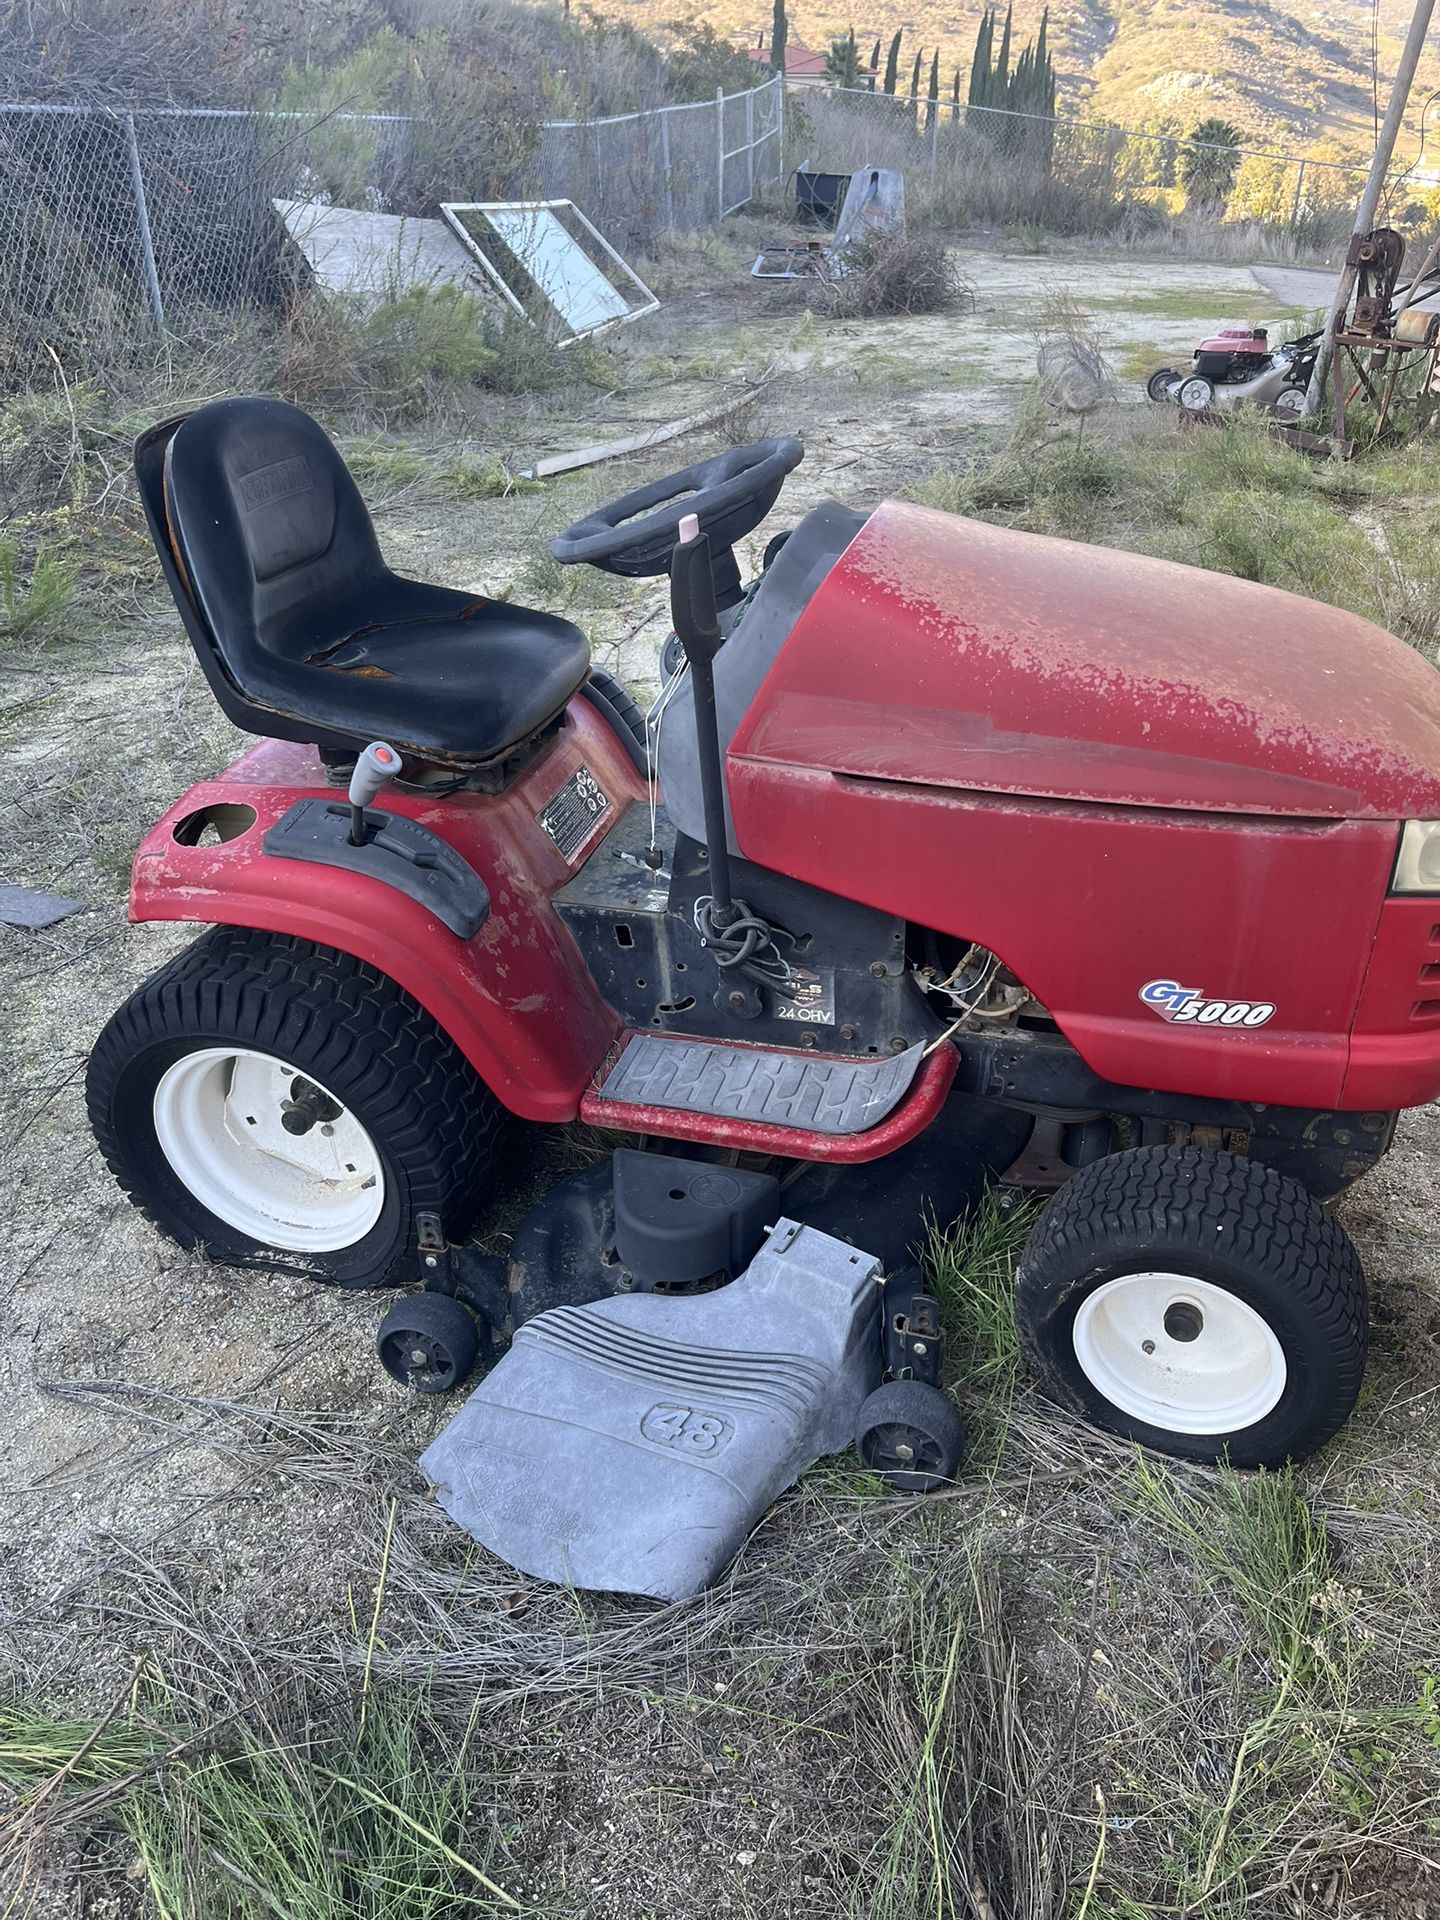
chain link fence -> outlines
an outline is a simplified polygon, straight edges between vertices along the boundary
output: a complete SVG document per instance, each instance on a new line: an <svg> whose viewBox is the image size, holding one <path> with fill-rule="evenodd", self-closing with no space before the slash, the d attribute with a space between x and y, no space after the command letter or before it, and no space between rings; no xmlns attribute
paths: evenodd
<svg viewBox="0 0 1440 1920"><path fill-rule="evenodd" d="M863 164L904 170L910 204L950 224L1029 225L1059 235L1161 236L1189 224L1213 239L1224 253L1227 228L1237 244L1254 246L1259 227L1284 250L1329 259L1345 244L1367 169L1298 156L1214 147L1166 135L864 90L814 89L792 104L790 143L797 162L843 173ZM1397 215L1407 196L1403 172L1392 181L1391 212Z"/></svg>
<svg viewBox="0 0 1440 1920"><path fill-rule="evenodd" d="M508 143L489 197L573 199L621 251L639 251L661 231L699 231L780 186L796 161L843 173L868 164L903 170L912 208L952 226L983 225L1207 248L1215 258L1289 251L1293 257L1333 258L1347 236L1363 170L1302 157L1204 147L1177 138L867 91L815 88L787 97L774 79L753 90L639 114L506 130ZM309 201L370 212L435 216L437 197L473 198L474 182L454 178L435 127L400 116L173 110L117 111L48 104L0 106L0 346L23 355L45 343L88 362L217 334L240 312L283 314L295 263L274 210L274 200ZM1390 218L1404 213L1406 179L1393 183Z"/></svg>
<svg viewBox="0 0 1440 1920"><path fill-rule="evenodd" d="M54 105L2 105L0 109L0 332L13 344L63 342L95 360L160 336L182 340L207 331L215 318L241 310L281 309L292 264L273 202L310 200L377 213L435 216L434 153L424 124L399 116L335 114L317 121L293 114L179 110L113 111ZM533 139L518 140L507 180L490 183L490 197L572 199L620 249L633 248L663 231L697 231L783 179L784 100L777 80L749 92L617 118L542 124ZM475 198L472 184L456 179L447 191L457 199Z"/></svg>

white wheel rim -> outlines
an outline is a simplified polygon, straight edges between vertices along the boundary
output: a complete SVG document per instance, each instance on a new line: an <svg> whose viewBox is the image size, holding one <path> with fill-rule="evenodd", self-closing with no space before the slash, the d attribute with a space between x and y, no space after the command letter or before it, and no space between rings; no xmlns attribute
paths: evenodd
<svg viewBox="0 0 1440 1920"><path fill-rule="evenodd" d="M1304 413L1306 396L1302 390L1297 388L1283 388L1275 403L1278 412L1299 415Z"/></svg>
<svg viewBox="0 0 1440 1920"><path fill-rule="evenodd" d="M1254 1309L1227 1290L1194 1277L1172 1272L1141 1272L1110 1280L1087 1297L1076 1314L1072 1337L1077 1360L1088 1381L1121 1412L1153 1428L1192 1435L1217 1435L1241 1431L1264 1418L1277 1405L1285 1389L1288 1365L1271 1326Z"/></svg>
<svg viewBox="0 0 1440 1920"><path fill-rule="evenodd" d="M1201 379L1190 379L1181 384L1178 397L1181 405L1188 410L1199 411L1208 406L1213 396L1213 389L1208 381Z"/></svg>
<svg viewBox="0 0 1440 1920"><path fill-rule="evenodd" d="M284 1250L317 1253L339 1251L363 1239L379 1219L385 1199L384 1167L370 1135L325 1087L274 1056L249 1049L226 1047L195 1050L177 1061L163 1074L154 1093L153 1118L158 1142L173 1172L196 1200L228 1226L260 1244ZM297 1081L301 1080L339 1110L297 1135L286 1130L281 1119Z"/></svg>

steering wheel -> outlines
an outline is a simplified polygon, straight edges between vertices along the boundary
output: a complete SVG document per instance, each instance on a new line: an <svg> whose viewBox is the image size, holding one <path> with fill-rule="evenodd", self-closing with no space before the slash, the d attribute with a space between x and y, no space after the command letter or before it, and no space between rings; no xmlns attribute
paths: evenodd
<svg viewBox="0 0 1440 1920"><path fill-rule="evenodd" d="M804 457L801 441L784 436L730 450L632 492L574 523L551 542L552 557L561 564L589 563L623 577L645 577L667 573L682 516L697 514L717 562L729 554L735 542L758 526L775 503L785 479Z"/></svg>

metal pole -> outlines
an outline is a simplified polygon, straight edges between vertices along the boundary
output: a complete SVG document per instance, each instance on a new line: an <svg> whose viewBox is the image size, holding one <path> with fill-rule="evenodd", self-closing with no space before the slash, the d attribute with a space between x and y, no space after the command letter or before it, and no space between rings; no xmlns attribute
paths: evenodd
<svg viewBox="0 0 1440 1920"><path fill-rule="evenodd" d="M784 183L786 179L785 154L785 95L783 74L776 74L772 83L775 90L775 109L777 116L778 170L778 180L783 200Z"/></svg>
<svg viewBox="0 0 1440 1920"><path fill-rule="evenodd" d="M747 203L753 202L755 193L754 89L745 94L747 159Z"/></svg>
<svg viewBox="0 0 1440 1920"><path fill-rule="evenodd" d="M937 101L931 104L931 125L930 182L933 188L936 181L938 168L939 134L941 107Z"/></svg>
<svg viewBox="0 0 1440 1920"><path fill-rule="evenodd" d="M725 143L724 98L723 88L717 88L716 93L717 127L717 219L723 219L726 211L725 200Z"/></svg>
<svg viewBox="0 0 1440 1920"><path fill-rule="evenodd" d="M163 336L165 328L165 318L141 169L139 150L133 114L127 112L121 116L126 140L129 171L136 212L139 241L147 297L158 332Z"/></svg>
<svg viewBox="0 0 1440 1920"><path fill-rule="evenodd" d="M667 230L674 231L675 223L674 195L669 128L669 112L663 107L660 111L662 174L662 187L666 214Z"/></svg>
<svg viewBox="0 0 1440 1920"><path fill-rule="evenodd" d="M1355 220L1351 237L1371 231L1436 0L1416 0L1415 8ZM1328 315L1307 394L1307 411L1318 411L1325 376L1333 350L1333 339L1346 310L1356 277L1356 267L1347 263L1343 268Z"/></svg>
<svg viewBox="0 0 1440 1920"><path fill-rule="evenodd" d="M1306 161L1303 157L1299 162L1292 208L1291 223L1292 229L1298 225L1301 213L1303 184L1306 170Z"/></svg>

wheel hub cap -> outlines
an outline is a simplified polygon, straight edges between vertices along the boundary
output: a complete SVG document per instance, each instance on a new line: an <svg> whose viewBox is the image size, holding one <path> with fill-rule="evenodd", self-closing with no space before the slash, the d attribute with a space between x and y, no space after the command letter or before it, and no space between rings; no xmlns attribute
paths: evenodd
<svg viewBox="0 0 1440 1920"><path fill-rule="evenodd" d="M1157 1429L1197 1435L1221 1435L1249 1428L1273 1410L1285 1390L1288 1366L1272 1327L1252 1307L1224 1288L1188 1275L1145 1271L1110 1280L1085 1299L1076 1315L1072 1334L1075 1356L1089 1382L1122 1413Z"/></svg>
<svg viewBox="0 0 1440 1920"><path fill-rule="evenodd" d="M385 1200L384 1171L377 1148L359 1121L326 1089L274 1056L248 1049L208 1048L187 1054L164 1073L154 1091L153 1116L158 1143L177 1178L204 1207L231 1227L260 1244L289 1251L334 1252L357 1243L377 1224ZM294 1131L296 1114L305 1116L302 1131Z"/></svg>

